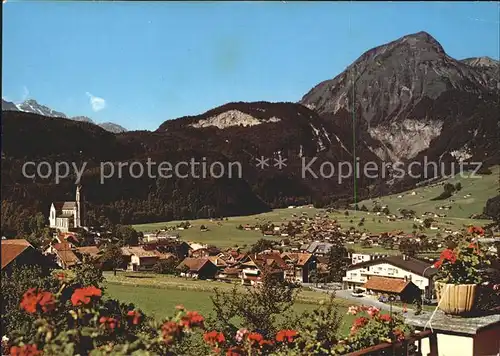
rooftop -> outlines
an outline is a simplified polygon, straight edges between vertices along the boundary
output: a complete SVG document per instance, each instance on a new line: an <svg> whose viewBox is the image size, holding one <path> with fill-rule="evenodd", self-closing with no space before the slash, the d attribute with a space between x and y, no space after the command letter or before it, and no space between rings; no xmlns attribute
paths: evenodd
<svg viewBox="0 0 500 356"><path fill-rule="evenodd" d="M410 281L400 280L402 279L388 278L381 277L373 276L365 283L364 288L379 291L399 294L407 287Z"/></svg>

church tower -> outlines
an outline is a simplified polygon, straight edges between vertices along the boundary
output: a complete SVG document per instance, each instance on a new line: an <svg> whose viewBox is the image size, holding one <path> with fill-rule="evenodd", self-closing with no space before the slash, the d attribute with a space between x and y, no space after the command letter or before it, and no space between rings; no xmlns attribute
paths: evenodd
<svg viewBox="0 0 500 356"><path fill-rule="evenodd" d="M84 197L82 191L82 186L79 184L76 189L76 195L75 199L76 201L75 222L75 227L80 227L84 226L85 222L85 204Z"/></svg>

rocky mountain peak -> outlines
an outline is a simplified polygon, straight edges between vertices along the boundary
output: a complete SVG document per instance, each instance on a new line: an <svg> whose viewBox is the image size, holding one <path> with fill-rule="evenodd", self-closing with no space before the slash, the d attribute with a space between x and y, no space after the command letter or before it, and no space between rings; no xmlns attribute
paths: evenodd
<svg viewBox="0 0 500 356"><path fill-rule="evenodd" d="M308 92L299 102L324 116L331 117L338 116L337 120L345 120L346 115L336 115L341 111L348 111L357 117L360 128L379 144L375 150L380 158L394 161L409 159L428 148L432 140L441 135L446 116L453 122L466 111L461 109L452 115L443 108L438 114L429 114L429 105L439 98L452 92L469 94L479 99L487 96L497 90L498 80L495 80L494 71L483 65L492 62L484 60L459 61L447 55L440 43L431 35L424 31L404 36L396 40L368 50L344 71L332 79L320 83ZM447 96L447 106L452 98Z"/></svg>

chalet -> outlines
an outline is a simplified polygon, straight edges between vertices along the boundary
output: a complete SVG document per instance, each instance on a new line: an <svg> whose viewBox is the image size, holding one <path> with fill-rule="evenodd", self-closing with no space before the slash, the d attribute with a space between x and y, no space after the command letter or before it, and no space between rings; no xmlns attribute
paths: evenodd
<svg viewBox="0 0 500 356"><path fill-rule="evenodd" d="M41 267L43 272L47 273L52 268L59 268L52 261L38 251L25 239L1 239L1 269L2 273L11 274L13 266L31 266L35 265Z"/></svg>
<svg viewBox="0 0 500 356"><path fill-rule="evenodd" d="M156 250L162 253L170 253L174 255L177 259L181 260L188 256L190 249L189 245L185 241L181 241L170 239L160 239L155 241L142 244L143 249L149 251Z"/></svg>
<svg viewBox="0 0 500 356"><path fill-rule="evenodd" d="M71 268L81 263L80 259L76 255L73 250L73 246L67 242L62 243L58 243L52 244L43 252L47 256L52 256L56 264L62 268L65 269Z"/></svg>
<svg viewBox="0 0 500 356"><path fill-rule="evenodd" d="M220 254L222 252L217 247L213 246L209 246L207 247L198 249L191 251L190 257L201 257L216 256Z"/></svg>
<svg viewBox="0 0 500 356"><path fill-rule="evenodd" d="M386 257L386 255L378 254L372 254L356 253L352 253L351 256L351 261L352 265L377 259L381 258Z"/></svg>
<svg viewBox="0 0 500 356"><path fill-rule="evenodd" d="M148 270L152 270L154 265L161 260L175 258L174 254L168 253L161 253L155 250L146 250L141 247L137 246L129 246L121 248L122 254L126 262L126 266L127 270L133 271Z"/></svg>
<svg viewBox="0 0 500 356"><path fill-rule="evenodd" d="M343 285L344 289L353 289L361 287L373 276L390 278L402 280L409 280L415 284L427 298L431 299L435 295L433 277L437 271L430 263L406 256L389 256L382 258L376 259L351 265L347 268L346 275L343 279Z"/></svg>
<svg viewBox="0 0 500 356"><path fill-rule="evenodd" d="M327 243L316 241L314 241L306 247L306 249L302 251L308 253L313 254L319 256L324 256L328 254L330 250L333 245L331 243ZM304 246L301 246L301 249L306 246L302 245Z"/></svg>
<svg viewBox="0 0 500 356"><path fill-rule="evenodd" d="M238 268L231 267L227 267L219 273L217 277L218 280L229 282L233 282L240 281L241 279L241 270Z"/></svg>
<svg viewBox="0 0 500 356"><path fill-rule="evenodd" d="M242 260L241 266L241 282L245 285L255 285L261 283L262 277L265 272L283 281L285 277L284 269L288 268L288 266L278 253L266 253L264 254L255 255L252 257L248 256Z"/></svg>
<svg viewBox="0 0 500 356"><path fill-rule="evenodd" d="M189 277L193 278L202 279L214 279L218 272L218 267L208 258L196 258L186 257L176 268L181 271L181 276Z"/></svg>
<svg viewBox="0 0 500 356"><path fill-rule="evenodd" d="M382 295L393 295L403 302L411 303L421 299L421 290L413 282L407 279L400 279L372 276L363 286L369 294Z"/></svg>
<svg viewBox="0 0 500 356"><path fill-rule="evenodd" d="M97 246L86 246L84 247L76 247L75 249L75 253L80 260L82 261L86 261L100 265L100 258L101 258L104 251L99 249Z"/></svg>
<svg viewBox="0 0 500 356"><path fill-rule="evenodd" d="M217 268L220 271L224 270L228 265L221 257L217 256L207 256L207 257Z"/></svg>
<svg viewBox="0 0 500 356"><path fill-rule="evenodd" d="M309 283L309 277L312 271L316 271L316 265L317 261L316 256L306 253L291 253L287 252L282 254L281 257L288 266L285 270L285 278L294 282L305 283Z"/></svg>

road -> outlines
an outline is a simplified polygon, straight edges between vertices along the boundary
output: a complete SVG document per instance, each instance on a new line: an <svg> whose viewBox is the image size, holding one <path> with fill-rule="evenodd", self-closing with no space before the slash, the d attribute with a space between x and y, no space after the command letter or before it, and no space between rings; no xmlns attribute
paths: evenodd
<svg viewBox="0 0 500 356"><path fill-rule="evenodd" d="M384 303L380 302L372 297L367 296L363 297L356 297L352 296L352 290L338 290L334 291L322 289L310 286L308 287L314 290L320 292L328 293L335 292L335 296L343 299L350 300L359 304L376 307L382 310L390 311L390 306L388 303ZM402 312L403 308L396 306L392 306L392 310L396 312Z"/></svg>

